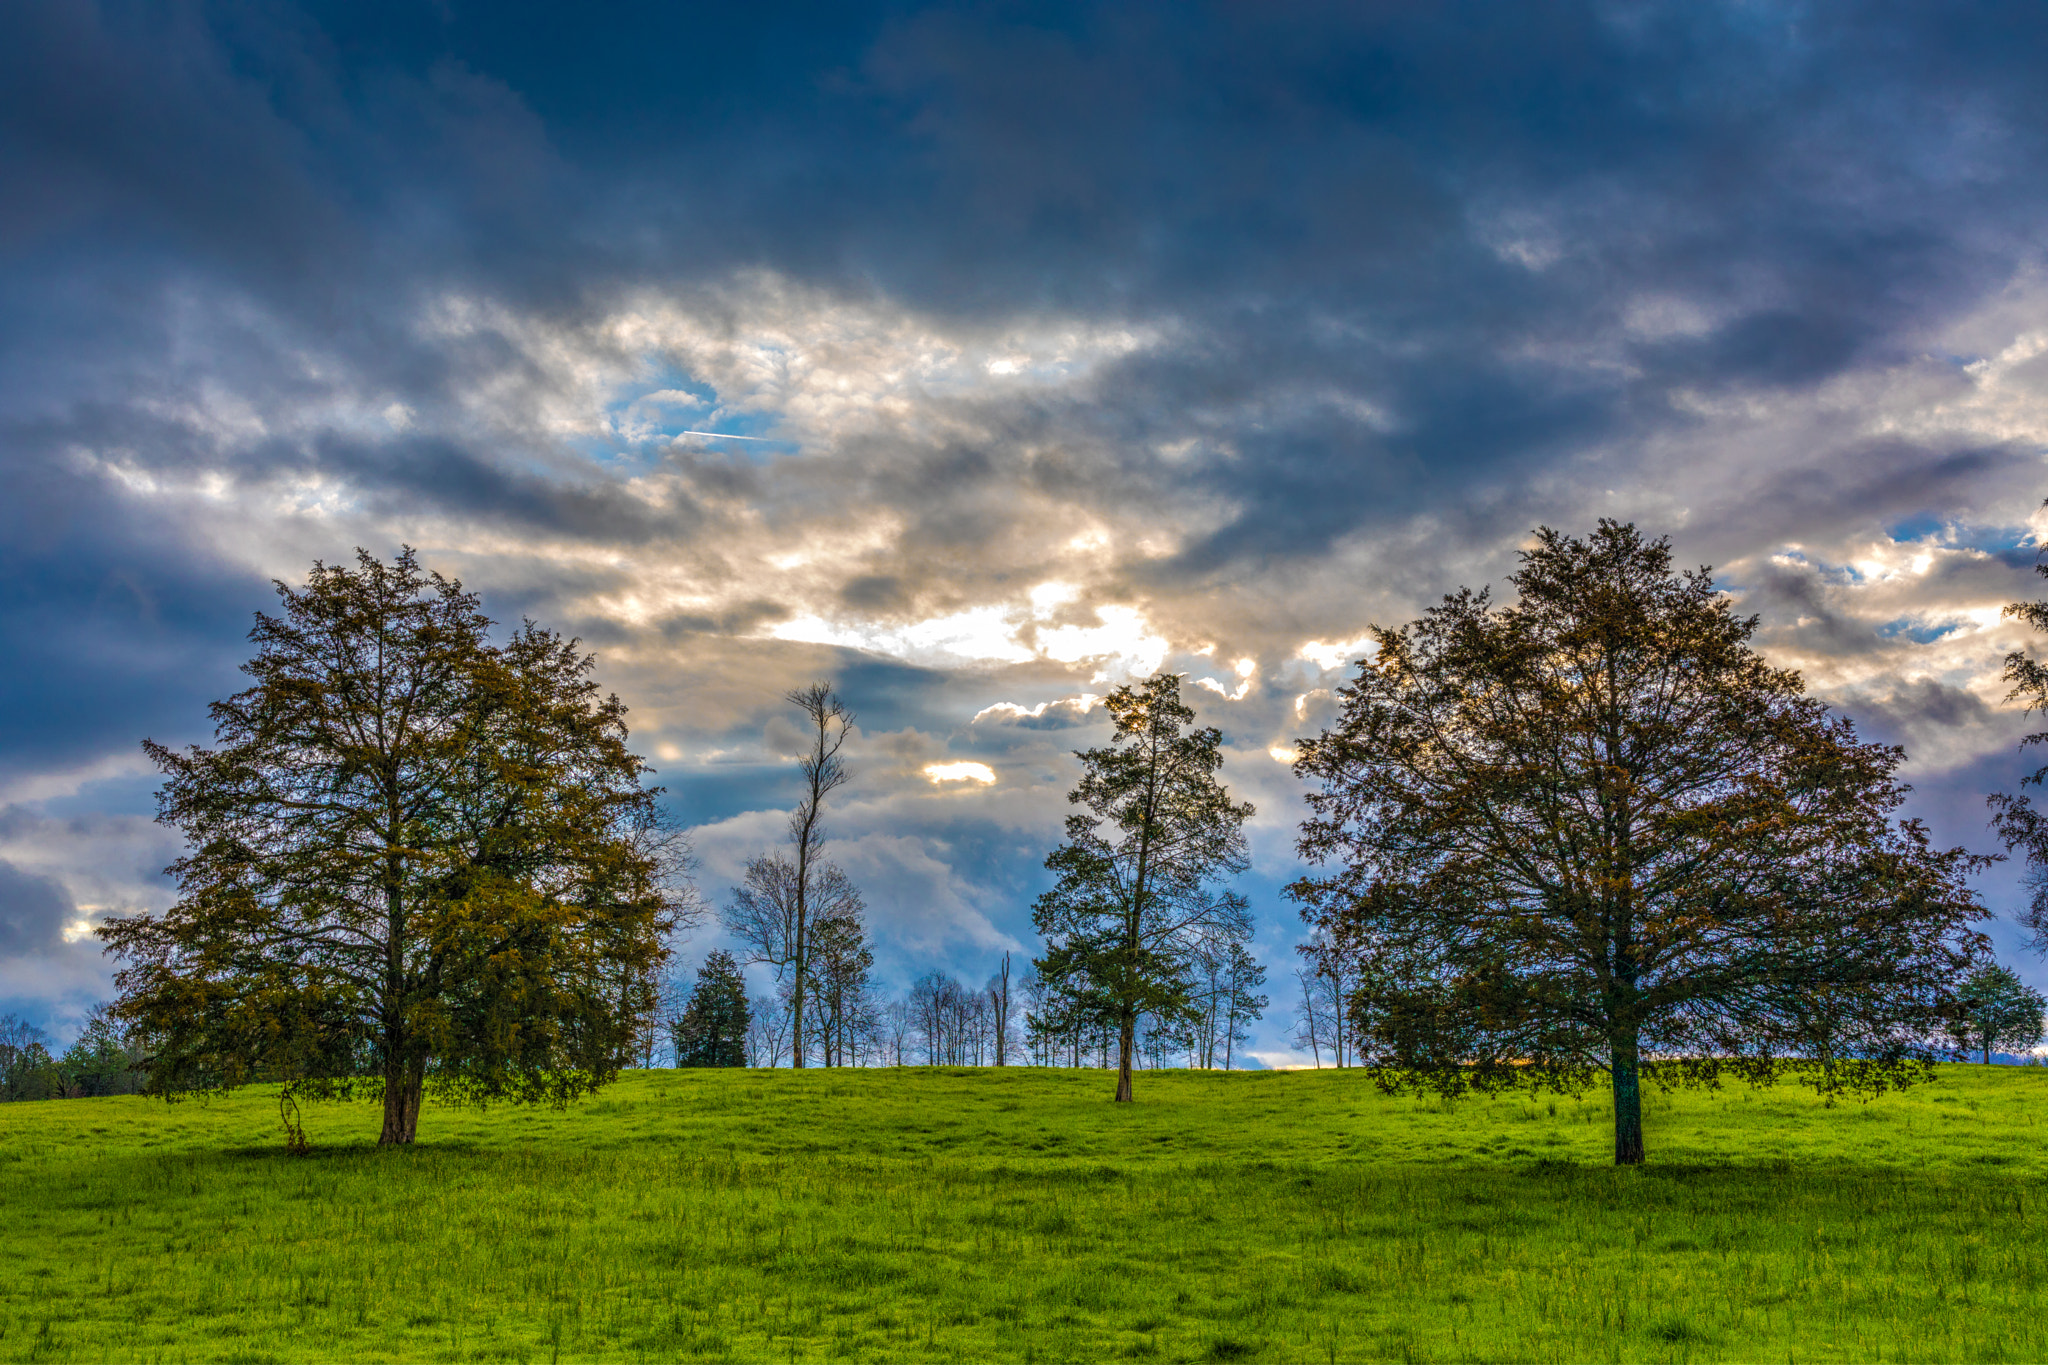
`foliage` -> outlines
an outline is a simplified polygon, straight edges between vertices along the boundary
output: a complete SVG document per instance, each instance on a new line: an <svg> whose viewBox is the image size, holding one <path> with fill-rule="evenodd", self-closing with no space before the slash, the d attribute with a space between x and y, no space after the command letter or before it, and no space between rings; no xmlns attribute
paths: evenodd
<svg viewBox="0 0 2048 1365"><path fill-rule="evenodd" d="M2048 1358L2048 1270L2037 1250L2048 1068L1943 1067L1938 1083L1875 1105L1828 1107L1800 1090L1651 1093L1653 1115L1676 1166L1617 1171L1608 1165L1606 1098L1441 1103L1380 1095L1363 1072L1159 1073L1135 1106L1101 1106L1098 1076L1038 1069L630 1072L596 1100L570 1110L436 1111L417 1148L377 1151L378 1113L360 1106L312 1107L324 1156L303 1163L255 1150L273 1121L267 1092L169 1109L132 1098L0 1107L0 1205L8 1209L7 1275L0 1275L0 1358L52 1360L1225 1360L2032 1360Z"/></svg>
<svg viewBox="0 0 2048 1365"><path fill-rule="evenodd" d="M502 646L486 639L490 623L458 582L421 571L410 549L388 565L361 551L354 570L317 563L303 589L279 583L280 615L257 614L250 688L212 707L217 748L144 746L166 776L158 818L185 834L189 851L170 868L181 897L167 913L111 920L98 931L123 961L117 1014L146 1045L149 1090L166 1096L226 1090L260 1079L283 1079L298 1096L370 1091L385 1100L384 1142L413 1141L423 1084L453 1098L565 1102L612 1078L653 1004L652 981L681 900L679 846L662 832L640 760L626 749L625 707L591 682L592 657L529 621Z"/></svg>
<svg viewBox="0 0 2048 1365"><path fill-rule="evenodd" d="M1086 809L1066 821L1067 842L1045 860L1059 880L1034 905L1034 926L1048 945L1035 967L1072 1024L1092 1021L1118 1033L1118 1101L1130 1101L1134 1047L1141 1018L1176 1019L1192 1011L1189 953L1200 943L1249 937L1249 911L1243 896L1214 888L1214 881L1246 867L1242 826L1254 811L1249 803L1233 803L1216 775L1222 764L1220 732L1212 727L1187 731L1195 713L1180 701L1178 676L1160 674L1139 685L1120 686L1103 703L1115 726L1110 745L1079 752L1084 772L1069 801Z"/></svg>
<svg viewBox="0 0 2048 1365"><path fill-rule="evenodd" d="M750 1016L743 977L731 953L717 949L707 956L686 1008L675 1024L673 1046L677 1067L738 1067L747 1065L747 1044Z"/></svg>
<svg viewBox="0 0 2048 1365"><path fill-rule="evenodd" d="M67 1098L90 1098L137 1093L142 1087L141 1050L134 1044L110 1009L103 1004L92 1010L80 1034L57 1064Z"/></svg>
<svg viewBox="0 0 2048 1365"><path fill-rule="evenodd" d="M867 936L863 903L857 892L834 898L830 910L822 910L811 922L811 951L809 955L810 1031L817 1055L827 1067L851 1064L865 1051L878 1031L877 1007L869 988L874 955Z"/></svg>
<svg viewBox="0 0 2048 1365"><path fill-rule="evenodd" d="M2036 1045L2043 1036L2043 1015L2048 1006L2041 993L2028 986L2011 969L1991 963L1971 975L1960 988L1956 1029L1959 1040L1967 1047L1977 1048L1988 1065L1992 1051L2016 1051Z"/></svg>
<svg viewBox="0 0 2048 1365"><path fill-rule="evenodd" d="M2020 854L2026 863L2025 882L2030 892L2029 902L2018 918L2030 934L2029 947L2038 953L2048 953L2048 821L2023 790L2020 794L1998 793L1989 797L1995 827L2009 851ZM2048 714L2048 665L2035 659L2025 649L2009 652L2004 661L2004 680L2011 686L2006 700L2023 702L2028 714ZM2009 603L2003 615L2018 619L2038 631L2048 631L2048 601L2024 602ZM2022 789L2048 785L2048 765L2042 765L2022 778ZM2021 751L2048 743L2048 730L2027 735L2021 742ZM2048 560L2037 564L2036 573L2048 578Z"/></svg>
<svg viewBox="0 0 2048 1365"><path fill-rule="evenodd" d="M44 1100L63 1097L64 1089L61 1073L49 1050L50 1040L42 1029L12 1014L0 1016L0 1101Z"/></svg>
<svg viewBox="0 0 2048 1365"><path fill-rule="evenodd" d="M1789 1066L1826 1091L1874 1092L1923 1078L1961 982L1986 943L1970 925L1985 914L1965 879L1986 860L1932 847L1919 822L1894 818L1906 790L1893 779L1903 752L1858 741L1853 730L1747 645L1757 621L1736 616L1706 569L1674 575L1667 543L1607 520L1585 541L1544 528L1512 579L1520 598L1505 608L1464 589L1401 630L1377 629L1334 729L1302 744L1297 772L1317 784L1299 848L1334 871L1292 887L1307 915L1361 971L1352 1011L1360 1057L1388 1083L1455 1092L1530 1083L1575 1091L1604 1069L1614 1078L1616 1162L1641 1161L1639 1065L1649 1059L1658 1079L1712 1082L1727 1068L1761 1083Z"/></svg>

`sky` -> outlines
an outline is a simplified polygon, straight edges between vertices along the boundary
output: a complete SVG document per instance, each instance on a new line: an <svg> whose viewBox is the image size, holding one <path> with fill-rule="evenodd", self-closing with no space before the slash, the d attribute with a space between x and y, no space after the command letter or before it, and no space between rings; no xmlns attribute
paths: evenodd
<svg viewBox="0 0 2048 1365"><path fill-rule="evenodd" d="M1288 748L1322 725L1370 624L1398 625L1459 586L1501 585L1534 528L1633 519L1761 617L1757 643L1875 737L1906 746L1913 810L1946 842L1994 852L1983 800L2031 769L1999 672L2008 651L2046 647L2000 609L2048 591L2034 573L2048 494L2048 8L2016 3L1243 4L679 5L52 2L0 9L0 887L0 1005L66 1036L112 987L91 924L170 903L176 833L153 823L156 778L139 744L208 741L207 703L239 688L251 617L314 563L413 546L511 623L526 615L584 640L697 848L704 898L722 903L746 858L775 846L796 790L789 688L830 678L859 719L831 851L867 896L885 989L938 969L972 983L1039 950L1029 919L1085 748L1107 740L1102 694L1167 668L1226 739L1225 782L1256 806L1246 875L1273 1004L1250 1049L1263 1065L1292 1064L1295 830L1304 812ZM2039 985L2048 973L2001 918L1999 952ZM2020 905L2010 864L1980 880L1994 912ZM721 941L709 922L679 950L686 967Z"/></svg>

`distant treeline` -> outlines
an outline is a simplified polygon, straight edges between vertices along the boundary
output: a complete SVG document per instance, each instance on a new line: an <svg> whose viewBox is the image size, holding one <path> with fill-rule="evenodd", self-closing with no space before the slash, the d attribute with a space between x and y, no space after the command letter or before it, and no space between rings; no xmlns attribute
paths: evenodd
<svg viewBox="0 0 2048 1365"><path fill-rule="evenodd" d="M1009 954L981 988L973 988L942 972L924 974L901 996L885 996L868 978L872 958L859 912L840 909L830 950L814 958L802 1023L807 1065L844 1066L946 1065L973 1066L1035 1065L1112 1068L1118 1064L1116 1028L1078 1012L1030 966L1015 974ZM747 998L737 964L728 953L713 952L694 981L672 977L660 994L660 1006L641 1033L637 1065L776 1067L792 1064L796 1026L792 977L775 992ZM1255 990L1265 973L1228 959L1197 970L1184 1008L1147 1014L1138 1031L1137 1061L1144 1067L1234 1068L1249 1028L1269 1002Z"/></svg>
<svg viewBox="0 0 2048 1365"><path fill-rule="evenodd" d="M125 1040L103 1006L95 1008L79 1038L60 1055L54 1055L49 1037L43 1030L11 1014L0 1016L0 1101L39 1100L133 1094L141 1090L144 1078L137 1066L141 1053Z"/></svg>

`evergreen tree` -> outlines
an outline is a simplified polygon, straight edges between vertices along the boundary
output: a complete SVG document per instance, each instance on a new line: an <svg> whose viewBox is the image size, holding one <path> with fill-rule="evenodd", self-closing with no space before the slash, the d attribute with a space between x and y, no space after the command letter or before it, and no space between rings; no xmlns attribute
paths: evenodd
<svg viewBox="0 0 2048 1365"><path fill-rule="evenodd" d="M747 1065L750 1013L743 976L731 953L719 949L708 955L684 1013L676 1024L673 1039L677 1067L741 1067Z"/></svg>

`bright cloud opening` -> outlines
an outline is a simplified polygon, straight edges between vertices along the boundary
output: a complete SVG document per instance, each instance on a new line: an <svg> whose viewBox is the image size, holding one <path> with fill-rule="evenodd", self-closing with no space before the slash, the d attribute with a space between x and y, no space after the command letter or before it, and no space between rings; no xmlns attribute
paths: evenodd
<svg viewBox="0 0 2048 1365"><path fill-rule="evenodd" d="M991 768L985 764L971 761L954 761L956 762L927 764L921 771L935 785L949 782L968 781L990 786L996 782L996 776Z"/></svg>
<svg viewBox="0 0 2048 1365"><path fill-rule="evenodd" d="M1362 657L1369 657L1373 650L1371 636L1361 636L1350 640L1331 642L1312 640L1301 645L1297 651L1297 657L1309 661L1325 671L1346 666Z"/></svg>

